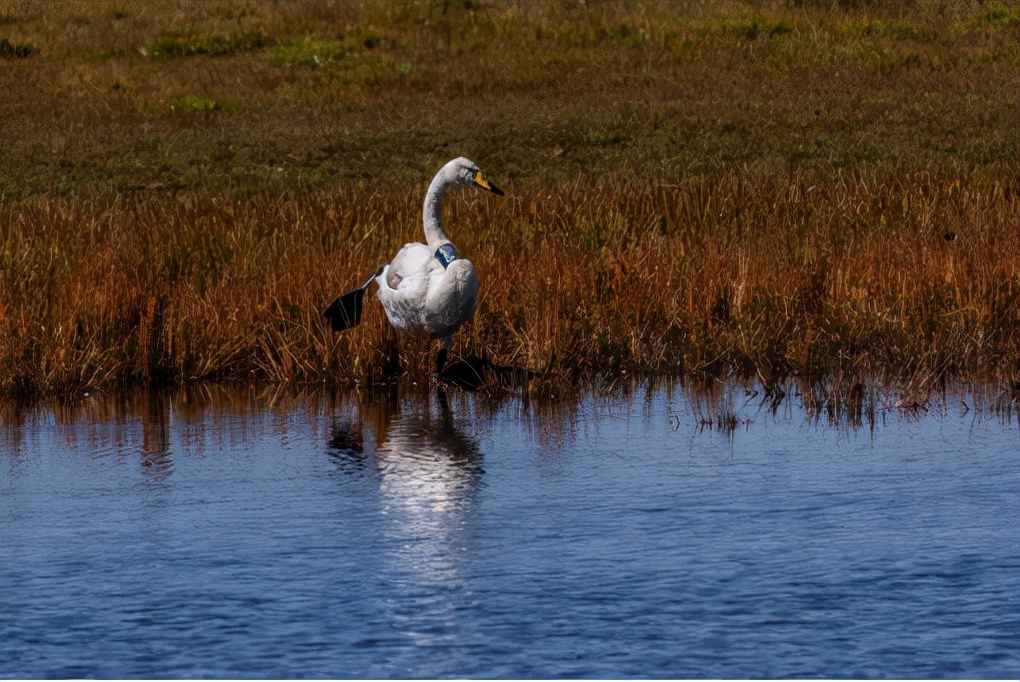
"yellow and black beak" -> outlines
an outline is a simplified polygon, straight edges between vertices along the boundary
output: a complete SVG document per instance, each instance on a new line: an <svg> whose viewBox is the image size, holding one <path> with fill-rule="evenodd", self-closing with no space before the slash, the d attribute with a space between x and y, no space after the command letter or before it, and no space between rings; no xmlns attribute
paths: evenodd
<svg viewBox="0 0 1020 682"><path fill-rule="evenodd" d="M475 174L474 183L478 186L488 190L498 196L503 196L504 192L500 189L486 180L480 171Z"/></svg>

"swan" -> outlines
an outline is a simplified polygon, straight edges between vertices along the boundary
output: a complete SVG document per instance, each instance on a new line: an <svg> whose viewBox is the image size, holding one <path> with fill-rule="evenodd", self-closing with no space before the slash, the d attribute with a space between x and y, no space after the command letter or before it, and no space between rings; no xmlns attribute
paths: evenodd
<svg viewBox="0 0 1020 682"><path fill-rule="evenodd" d="M436 362L436 375L442 372L454 332L472 317L476 306L479 283L472 261L461 257L445 232L442 219L442 200L448 188L459 184L479 187L501 197L504 192L485 179L477 165L467 158L459 157L448 162L437 172L430 184L423 203L423 221L426 243L410 243L405 245L388 264L383 265L359 287L338 297L323 313L334 331L349 329L360 323L363 295L374 281L378 286L377 295L391 325L399 332L435 339L442 339Z"/></svg>

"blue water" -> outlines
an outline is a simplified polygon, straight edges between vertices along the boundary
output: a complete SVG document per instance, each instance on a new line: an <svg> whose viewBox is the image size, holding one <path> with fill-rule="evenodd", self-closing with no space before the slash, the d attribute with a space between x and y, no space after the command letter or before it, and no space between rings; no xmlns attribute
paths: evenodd
<svg viewBox="0 0 1020 682"><path fill-rule="evenodd" d="M917 410L879 402L871 420L817 418L792 395L775 411L733 384L711 399L670 387L548 404L451 392L447 403L432 388L387 395L332 397L212 390L92 399L73 409L45 409L9 416L0 433L0 677L725 677L1020 677L1020 431L1015 412L979 409L973 398L950 398Z"/></svg>

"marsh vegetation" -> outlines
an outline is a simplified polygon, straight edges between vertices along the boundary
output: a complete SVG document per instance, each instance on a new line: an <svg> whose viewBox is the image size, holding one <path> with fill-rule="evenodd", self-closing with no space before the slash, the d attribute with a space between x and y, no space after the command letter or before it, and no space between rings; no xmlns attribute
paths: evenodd
<svg viewBox="0 0 1020 682"><path fill-rule="evenodd" d="M447 203L447 226L460 251L474 261L482 282L477 318L457 335L454 354L479 355L560 378L643 373L757 376L767 387L792 376L847 387L878 377L920 392L949 378L987 379L1014 394L1020 390L1020 90L1017 86L1020 22L1015 4L987 2L553 2L109 2L0 2L0 149L0 393L10 396L68 395L128 383L177 383L226 377L291 382L353 384L379 376L390 341L382 310L368 305L361 328L334 336L320 312L337 294L358 284L403 243L421 238L421 200L430 177L450 157L470 155L507 194L502 200L462 193ZM405 371L428 375L434 345L411 340L400 345Z"/></svg>

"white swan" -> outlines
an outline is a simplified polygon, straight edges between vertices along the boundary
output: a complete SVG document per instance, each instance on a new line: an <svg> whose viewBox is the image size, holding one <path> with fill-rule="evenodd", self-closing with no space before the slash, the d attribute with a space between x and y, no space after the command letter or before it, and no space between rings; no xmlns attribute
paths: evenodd
<svg viewBox="0 0 1020 682"><path fill-rule="evenodd" d="M454 332L473 316L477 300L478 280L472 262L460 257L444 230L442 219L442 199L447 189L456 184L475 185L500 196L504 193L485 179L476 164L462 156L445 164L431 180L423 205L423 219L426 244L412 243L405 245L388 264L384 265L361 286L340 296L323 313L335 331L351 328L360 323L362 300L366 289L375 281L378 285L378 297L392 326L400 332L443 339L436 363L437 374L442 371Z"/></svg>

